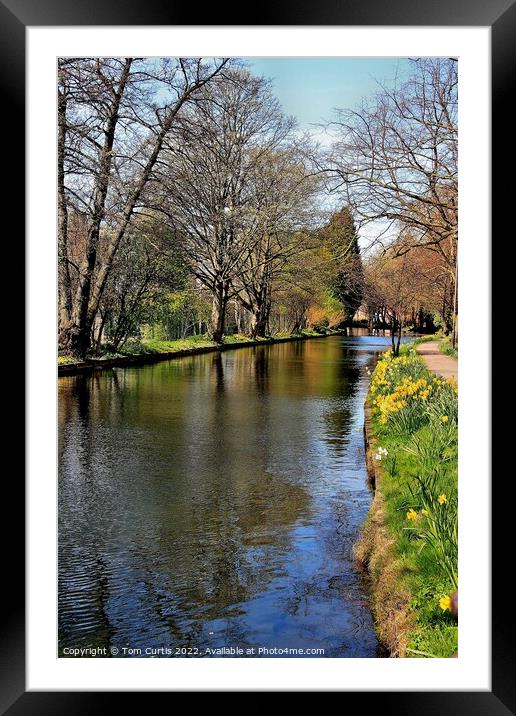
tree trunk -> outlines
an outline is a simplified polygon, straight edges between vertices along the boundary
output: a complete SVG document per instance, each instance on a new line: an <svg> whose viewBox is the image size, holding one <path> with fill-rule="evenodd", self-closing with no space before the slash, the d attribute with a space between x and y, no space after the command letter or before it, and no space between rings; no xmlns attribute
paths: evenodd
<svg viewBox="0 0 516 716"><path fill-rule="evenodd" d="M267 318L262 316L261 313L257 315L253 315L251 322L251 336L254 338L261 337L265 337L266 333L267 322Z"/></svg>
<svg viewBox="0 0 516 716"><path fill-rule="evenodd" d="M65 191L64 168L66 126L66 112L67 100L64 92L59 91L58 96L58 273L59 295L59 344L62 349L68 349L66 333L70 324L72 309L72 292L68 258L67 238L68 234L68 212Z"/></svg>
<svg viewBox="0 0 516 716"><path fill-rule="evenodd" d="M421 307L418 312L418 328L419 332L423 333L424 331L424 312L422 307Z"/></svg>
<svg viewBox="0 0 516 716"><path fill-rule="evenodd" d="M106 312L100 312L100 322L97 334L95 338L95 352L99 354L101 346L103 333L107 318L109 312L105 311Z"/></svg>
<svg viewBox="0 0 516 716"><path fill-rule="evenodd" d="M267 301L261 300L258 304L253 312L250 323L251 335L254 338L266 336L266 332L269 316L269 310L270 306L268 305Z"/></svg>
<svg viewBox="0 0 516 716"><path fill-rule="evenodd" d="M226 282L218 282L213 298L211 318L209 334L213 341L220 344L223 340L225 328L225 316L226 312L228 287Z"/></svg>
<svg viewBox="0 0 516 716"><path fill-rule="evenodd" d="M242 332L242 328L241 309L240 305L238 301L234 301L234 317L236 329L237 333L241 334Z"/></svg>
<svg viewBox="0 0 516 716"><path fill-rule="evenodd" d="M401 320L398 324L397 340L396 345L395 356L399 356L400 347L402 331L402 323Z"/></svg>
<svg viewBox="0 0 516 716"><path fill-rule="evenodd" d="M397 356L396 347L396 338L397 324L397 320L394 316L391 320L390 326L391 348L392 352L394 356Z"/></svg>
<svg viewBox="0 0 516 716"><path fill-rule="evenodd" d="M457 344L457 340L458 304L458 277L457 272L458 264L456 263L455 279L454 284L453 312L453 324L451 340L451 346L454 350ZM457 263L457 256L456 261Z"/></svg>

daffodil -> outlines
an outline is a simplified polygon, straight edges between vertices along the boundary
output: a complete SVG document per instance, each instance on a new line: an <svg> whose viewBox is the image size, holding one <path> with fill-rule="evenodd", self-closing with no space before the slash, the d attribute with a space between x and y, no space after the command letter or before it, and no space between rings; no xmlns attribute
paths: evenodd
<svg viewBox="0 0 516 716"><path fill-rule="evenodd" d="M415 510L411 509L406 513L406 516L409 521L414 521L417 519L418 515L418 514Z"/></svg>
<svg viewBox="0 0 516 716"><path fill-rule="evenodd" d="M444 596L440 598L439 603L440 608L444 611L451 611L451 600L450 596Z"/></svg>
<svg viewBox="0 0 516 716"><path fill-rule="evenodd" d="M444 423L448 422L449 419L447 415L443 415L442 417L441 415L440 421Z"/></svg>
<svg viewBox="0 0 516 716"><path fill-rule="evenodd" d="M441 505L445 504L447 502L447 498L445 494L440 494L437 499L438 503Z"/></svg>

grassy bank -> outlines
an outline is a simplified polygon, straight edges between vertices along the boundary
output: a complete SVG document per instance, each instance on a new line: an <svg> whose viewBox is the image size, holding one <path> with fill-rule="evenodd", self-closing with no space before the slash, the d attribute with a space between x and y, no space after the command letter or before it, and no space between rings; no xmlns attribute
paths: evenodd
<svg viewBox="0 0 516 716"><path fill-rule="evenodd" d="M84 361L80 361L70 356L59 354L58 359L58 368L66 368L68 372L76 367L86 367L118 364L123 365L128 361L140 359L141 363L146 357L150 359L169 358L179 356L246 345L255 345L261 343L270 343L336 334L340 332L327 330L324 334L308 328L296 333L277 333L273 337L255 338L241 334L226 335L222 345L218 344L205 335L200 335L169 341L147 339L149 340L131 340L115 352L106 347L102 352L87 357Z"/></svg>
<svg viewBox="0 0 516 716"><path fill-rule="evenodd" d="M454 358L458 360L458 347L453 348L451 344L451 340L448 336L440 342L439 346L439 350L444 354Z"/></svg>
<svg viewBox="0 0 516 716"><path fill-rule="evenodd" d="M206 335L198 335L185 338L168 341L156 340L128 341L120 352L121 355L134 355L167 353L195 348L217 347L217 344ZM282 333L268 338L255 338L242 334L233 334L224 336L223 345L238 345L248 343L254 343L274 339L278 340L283 339L299 337L306 337L322 335L312 330L305 330L295 334Z"/></svg>
<svg viewBox="0 0 516 716"><path fill-rule="evenodd" d="M373 611L379 637L394 657L449 657L457 652L458 629L456 619L451 613L451 596L457 587L457 420L458 406L456 385L430 374L412 346L404 346L400 358L393 358L389 352L382 355L373 373L366 411L367 458L376 484L375 496L356 548L357 559L367 570L370 576Z"/></svg>

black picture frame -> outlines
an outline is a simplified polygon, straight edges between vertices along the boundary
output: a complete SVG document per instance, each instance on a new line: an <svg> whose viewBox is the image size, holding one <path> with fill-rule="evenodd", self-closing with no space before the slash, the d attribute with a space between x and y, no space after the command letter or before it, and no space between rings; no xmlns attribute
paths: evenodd
<svg viewBox="0 0 516 716"><path fill-rule="evenodd" d="M492 235L500 243L506 234L504 223L513 203L514 181L505 179L512 139L506 140L515 116L511 106L516 49L516 5L514 0L436 0L430 2L399 0L383 3L378 0L319 0L316 4L304 0L288 0L280 6L271 2L256 6L256 15L235 23L234 18L241 18L241 8L232 3L202 8L202 25L236 25L459 26L490 26L492 35ZM24 179L25 31L27 26L110 25L199 25L199 9L187 4L173 4L164 0L148 0L144 3L115 0L0 0L0 63L4 157L4 217L17 229L10 243L23 252ZM344 708L350 709L349 698L358 696L360 707L379 708L399 714L487 714L494 716L516 712L514 644L513 640L514 610L508 586L510 579L511 520L506 517L507 506L514 505L510 492L514 490L510 472L506 474L497 457L493 462L492 497L493 501L492 680L492 691L450 692L347 692ZM4 601L1 644L0 709L7 714L47 714L94 713L112 707L121 695L110 692L26 692L25 682L24 533L21 527L24 521L25 490L22 477L8 470L4 475L4 523L7 504L15 526L4 539L3 564L4 587L2 593ZM511 441L510 424L498 425L492 436L492 456L502 455ZM507 262L500 258L497 281L493 282L492 305L501 305L503 286L510 285ZM492 395L504 395L508 388L502 372L492 371ZM139 702L149 708L149 693L130 693L133 709ZM502 326L503 316L493 310L490 330L495 334ZM10 405L24 406L18 381L12 381L15 392ZM23 298L16 297L16 311L23 307ZM24 266L23 256L12 266ZM492 361L501 356L494 349ZM512 223L506 227L514 234Z"/></svg>

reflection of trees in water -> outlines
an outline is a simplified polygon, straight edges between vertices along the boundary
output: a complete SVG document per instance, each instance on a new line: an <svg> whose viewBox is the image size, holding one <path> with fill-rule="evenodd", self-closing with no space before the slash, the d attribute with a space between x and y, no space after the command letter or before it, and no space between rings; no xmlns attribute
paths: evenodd
<svg viewBox="0 0 516 716"><path fill-rule="evenodd" d="M255 383L257 393L263 396L268 393L269 385L269 363L268 346L257 346L253 353L253 359Z"/></svg>
<svg viewBox="0 0 516 716"><path fill-rule="evenodd" d="M306 351L307 342L302 340L300 341L295 341L291 343L287 344L287 343L283 344L282 348L284 348L288 351L291 348L290 352L297 357L302 357L305 355Z"/></svg>
<svg viewBox="0 0 516 716"><path fill-rule="evenodd" d="M212 358L211 371L214 377L212 381L214 385L216 394L219 395L223 394L225 386L224 385L224 370L221 353L213 353Z"/></svg>
<svg viewBox="0 0 516 716"><path fill-rule="evenodd" d="M238 605L264 589L274 574L280 553L289 551L291 525L308 512L308 496L303 489L267 473L269 406L267 396L250 404L248 393L236 390L239 378L233 369L226 378L227 354L204 355L195 368L196 378L191 380L192 370L153 367L149 372L129 370L76 378L62 389L62 429L67 431L61 458L60 510L63 528L60 534L60 646L77 637L81 644L106 644L113 628L120 639L124 628L139 623L135 640L164 629L175 642L188 643L205 620L228 618L238 613ZM250 390L267 391L268 365L265 352L257 351L248 366L254 377ZM94 565L106 564L104 571Z"/></svg>
<svg viewBox="0 0 516 716"><path fill-rule="evenodd" d="M326 431L324 438L327 443L339 457L344 453L348 442L350 429L353 415L356 409L354 402L359 386L361 368L357 362L355 352L342 347L342 360L335 364L334 393L336 397L325 411L324 416Z"/></svg>
<svg viewBox="0 0 516 716"><path fill-rule="evenodd" d="M283 344L258 346L244 350L239 350L230 355L225 354L226 360L231 366L231 386L248 391L254 387L255 395L266 400L271 395L291 394L298 391L296 383L302 385L305 368L302 358L303 349L299 344L303 341Z"/></svg>
<svg viewBox="0 0 516 716"><path fill-rule="evenodd" d="M352 410L350 406L350 399L337 401L338 406L324 412L324 420L326 428L326 432L324 436L325 442L339 455L343 454L347 446L352 416Z"/></svg>
<svg viewBox="0 0 516 716"><path fill-rule="evenodd" d="M133 540L138 549L131 548L129 556L135 575L143 575L146 583L145 602L139 606L147 617L166 625L171 637L181 642L188 638L193 642L197 623L215 619L229 619L242 613L238 605L249 600L257 593L263 591L274 576L280 554L290 551L290 527L308 511L308 497L303 490L271 476L259 475L255 471L246 490L241 483L233 492L225 481L215 478L192 493L190 508L182 498L180 505L163 504L161 510L153 509L153 523L140 528L146 534L134 533Z"/></svg>
<svg viewBox="0 0 516 716"><path fill-rule="evenodd" d="M266 400L253 403L255 410L240 419L238 410L248 408L247 402L227 404L230 399L225 393L225 361L218 355L212 362L213 399L206 407L203 429L208 438L197 457L196 468L202 478L193 485L189 505L184 504L180 528L166 520L162 522L159 536L161 553L173 556L163 567L169 583L169 590L179 596L178 608L190 614L201 606L203 619L220 617L231 607L250 598L254 591L263 589L273 575L278 549L289 550L289 528L303 515L307 513L308 497L303 489L266 473L267 448L261 439L262 432L267 432L268 409ZM262 350L253 354L253 366L257 383L262 385L266 375L266 364ZM194 582L184 583L182 575L196 575ZM245 450L239 453L237 447L243 439ZM238 432L239 425L246 428L244 432Z"/></svg>

